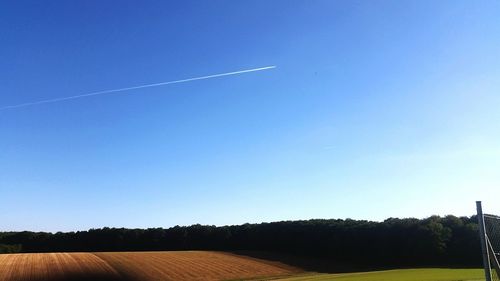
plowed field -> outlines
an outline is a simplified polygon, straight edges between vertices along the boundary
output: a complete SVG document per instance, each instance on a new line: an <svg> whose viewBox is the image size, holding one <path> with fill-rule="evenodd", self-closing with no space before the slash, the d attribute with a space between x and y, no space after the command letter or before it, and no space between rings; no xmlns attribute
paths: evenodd
<svg viewBox="0 0 500 281"><path fill-rule="evenodd" d="M126 280L142 281L165 280L219 280L242 279L262 277L284 276L300 272L302 270L279 263L221 252L191 251L181 251L177 252L130 252L96 253L53 253L31 254L10 254L0 255L0 281L39 281L43 280L54 281L81 281L86 280L103 281Z"/></svg>

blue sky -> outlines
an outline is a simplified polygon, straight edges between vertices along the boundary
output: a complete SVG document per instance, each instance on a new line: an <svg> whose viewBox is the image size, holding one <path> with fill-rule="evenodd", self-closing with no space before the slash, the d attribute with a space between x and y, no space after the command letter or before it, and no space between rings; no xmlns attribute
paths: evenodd
<svg viewBox="0 0 500 281"><path fill-rule="evenodd" d="M314 218L346 218L382 220L388 217L424 217L435 214L473 215L477 199L485 201L485 212L500 214L497 199L500 195L500 1L329 1L119 1L20 1L0 3L0 107L40 100L272 65L277 69L241 75L145 89L0 111L0 230L31 230L62 231L104 227L165 227L198 223L218 225Z"/></svg>

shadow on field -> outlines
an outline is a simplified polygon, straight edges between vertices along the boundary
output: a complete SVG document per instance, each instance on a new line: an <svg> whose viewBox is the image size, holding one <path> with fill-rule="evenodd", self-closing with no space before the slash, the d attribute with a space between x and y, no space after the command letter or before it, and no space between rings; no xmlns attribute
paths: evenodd
<svg viewBox="0 0 500 281"><path fill-rule="evenodd" d="M349 264L328 259L323 259L311 257L297 256L287 254L263 252L245 251L234 251L231 253L274 262L278 262L290 266L299 268L307 271L323 273L344 273L368 271L389 269L391 268L374 267Z"/></svg>
<svg viewBox="0 0 500 281"><path fill-rule="evenodd" d="M46 276L34 277L32 276L28 278L22 279L15 279L18 281L141 281L137 279L127 276L121 276L123 275L117 276L116 274L96 273L68 273L63 276L51 277L47 278Z"/></svg>

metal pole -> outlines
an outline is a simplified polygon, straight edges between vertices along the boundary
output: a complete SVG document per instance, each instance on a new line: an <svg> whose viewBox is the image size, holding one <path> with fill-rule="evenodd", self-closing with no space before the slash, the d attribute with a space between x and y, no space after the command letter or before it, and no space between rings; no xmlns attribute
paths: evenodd
<svg viewBox="0 0 500 281"><path fill-rule="evenodd" d="M488 244L486 238L486 234L483 214L482 209L481 201L476 201L477 214L479 230L480 240L483 259L483 264L485 272L485 275L486 281L490 281L492 280L491 276L491 272L489 254L489 249Z"/></svg>

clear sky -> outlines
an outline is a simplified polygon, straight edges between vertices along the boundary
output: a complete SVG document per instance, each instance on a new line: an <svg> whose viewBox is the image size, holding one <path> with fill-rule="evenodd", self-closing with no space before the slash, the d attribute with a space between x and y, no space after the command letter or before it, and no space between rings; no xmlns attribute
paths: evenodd
<svg viewBox="0 0 500 281"><path fill-rule="evenodd" d="M0 10L0 107L40 100L272 65L277 69L91 97L0 111L0 230L29 230L64 231L103 227L165 227L198 223L219 225L269 221L320 218L346 218L380 220L390 217L424 217L435 214L473 215L477 199L485 201L485 212L500 214L500 10L500 1L267 1L67 1L1 1Z"/></svg>

